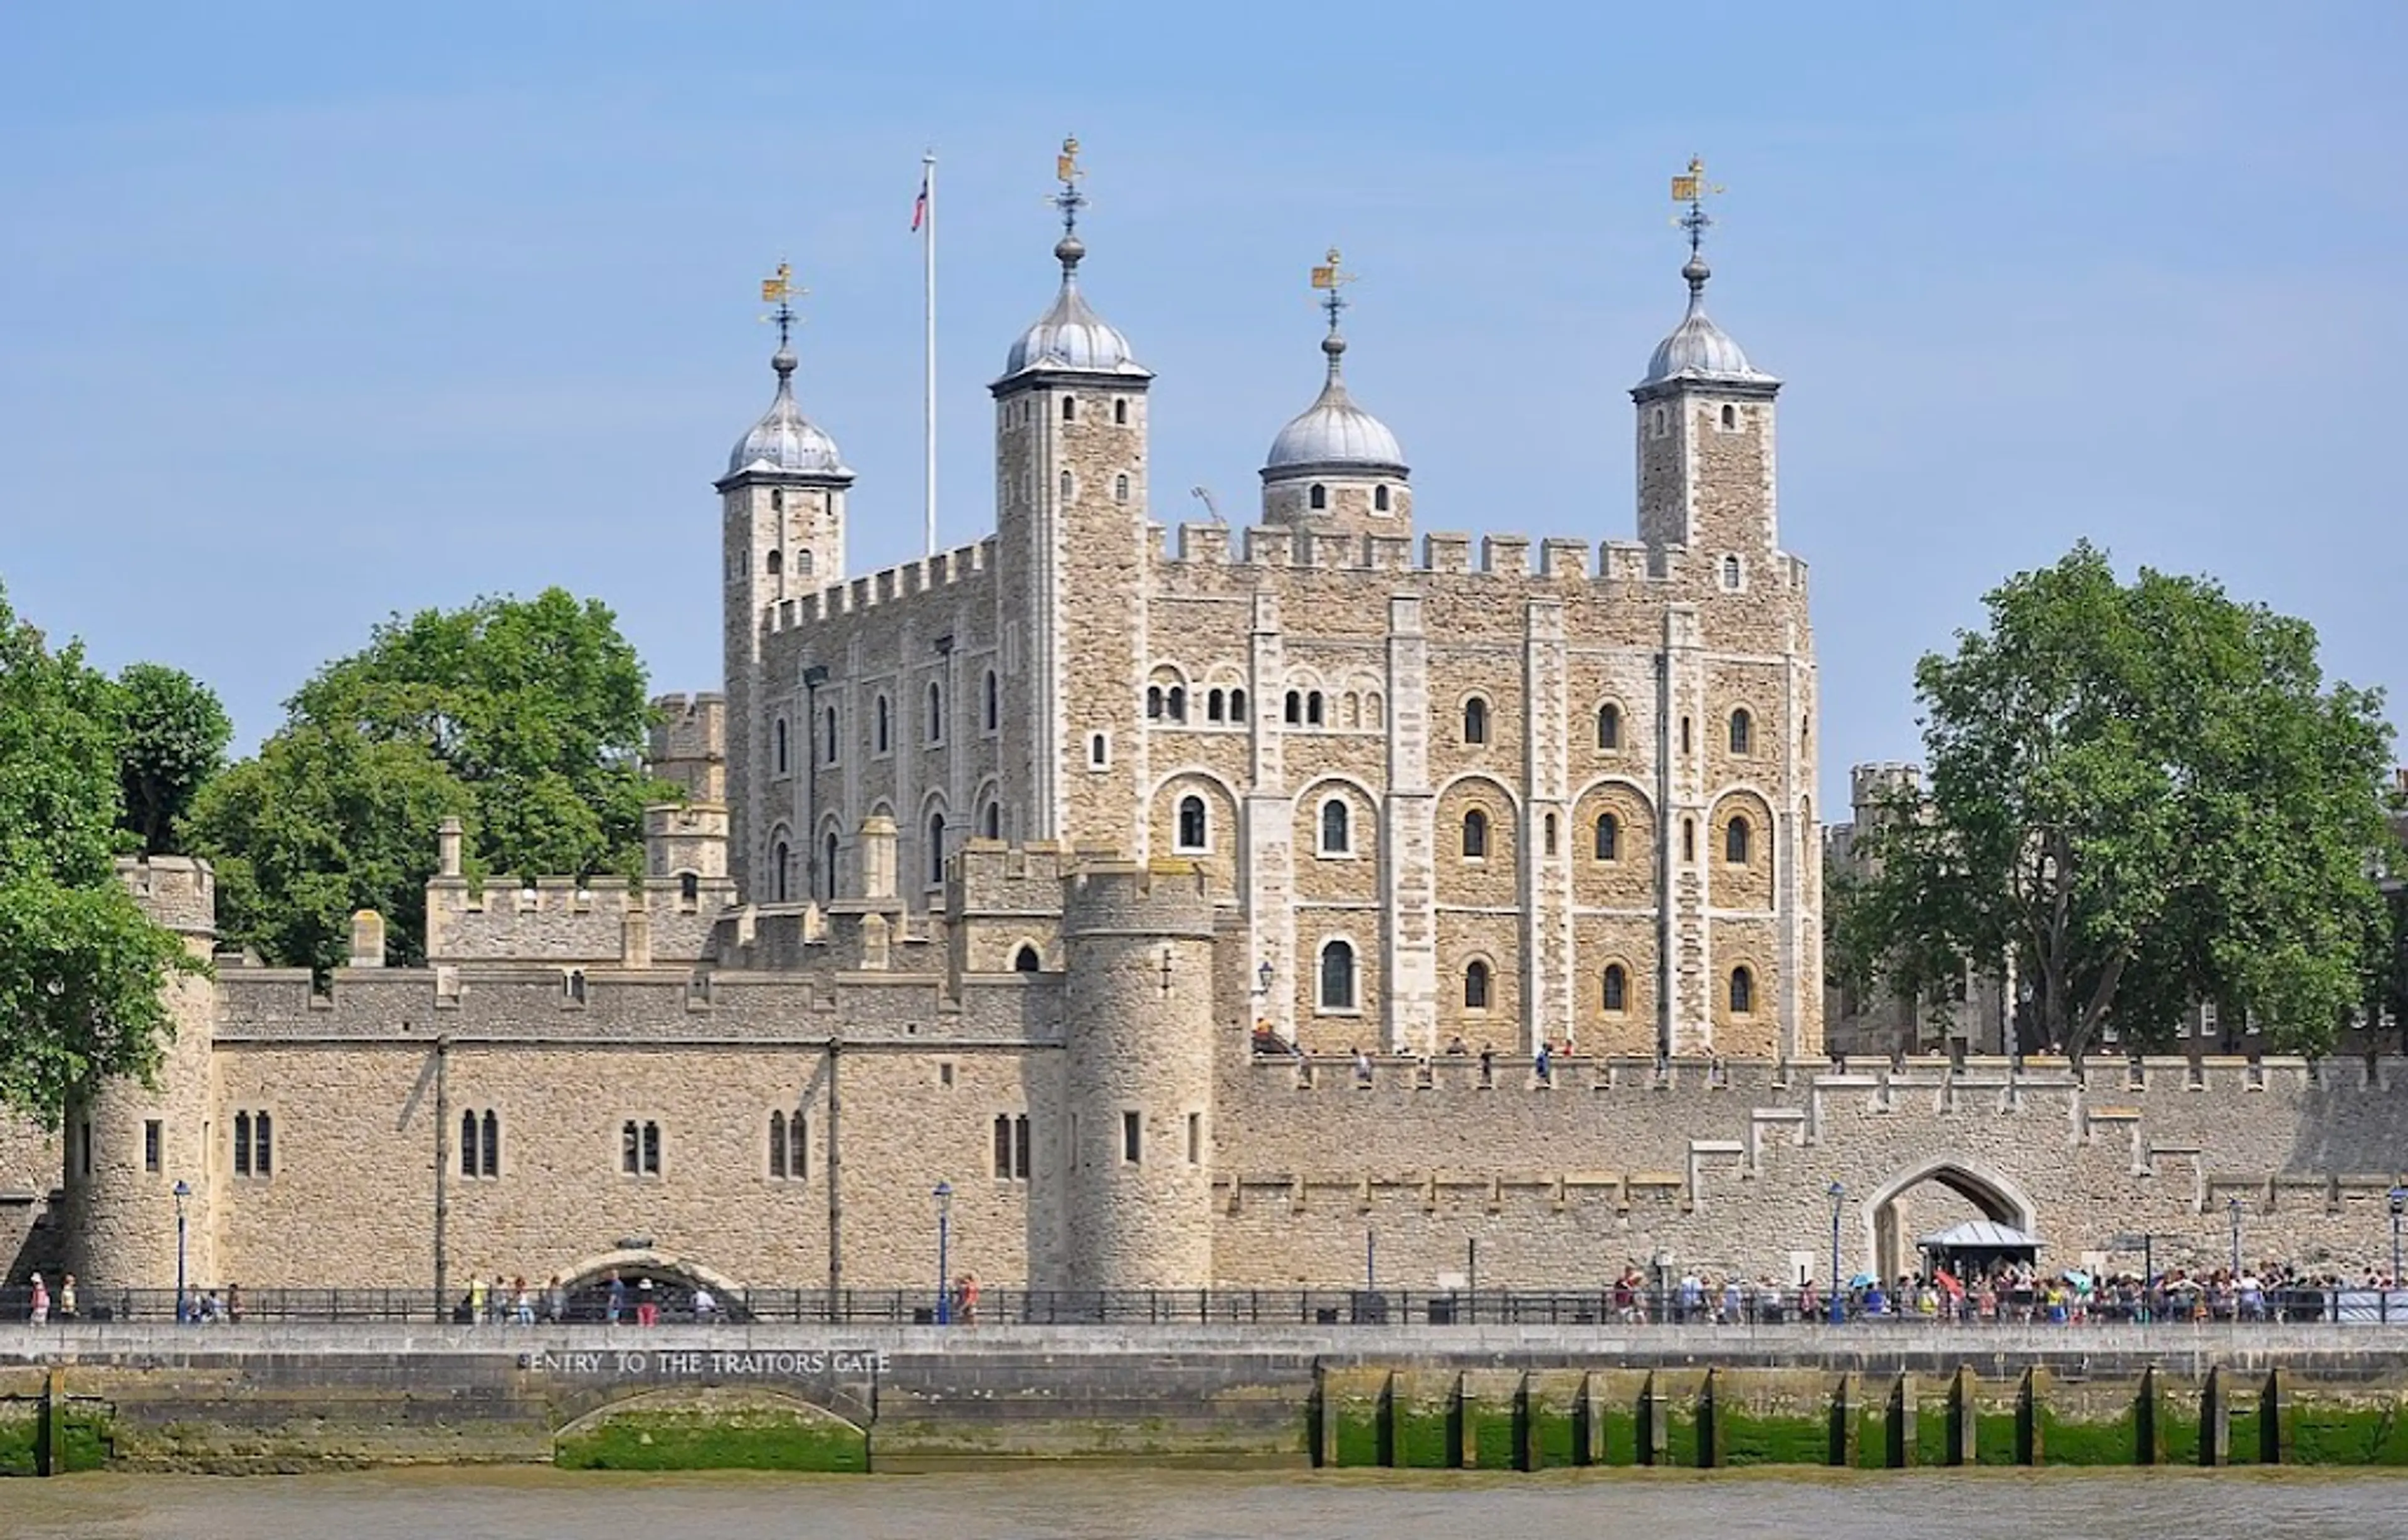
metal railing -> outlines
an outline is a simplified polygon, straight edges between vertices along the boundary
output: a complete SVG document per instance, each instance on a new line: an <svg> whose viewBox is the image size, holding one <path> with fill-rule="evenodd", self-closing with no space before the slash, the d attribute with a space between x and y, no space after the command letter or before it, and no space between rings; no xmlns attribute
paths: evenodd
<svg viewBox="0 0 2408 1540"><path fill-rule="evenodd" d="M718 1323L867 1326L953 1325L1516 1326L1702 1326L1810 1329L1835 1323L1831 1299L1812 1290L1684 1288L1427 1290L1378 1288L1082 1290L982 1288L973 1299L955 1292L940 1305L935 1289L754 1288L716 1298L704 1319ZM1852 1290L1841 1299L1837 1319L1850 1324L1936 1329L2034 1324L2315 1323L2408 1325L2408 1290L2326 1287L2247 1290L2183 1285L2157 1290L2107 1290L2086 1294L2038 1290L1891 1298L1871 1290ZM194 1291L180 1309L174 1290L84 1290L70 1319L52 1297L48 1324L194 1322L197 1324L437 1322L502 1327L521 1323L513 1296L488 1293L474 1313L465 1291L439 1300L431 1290L397 1288L279 1288ZM692 1289L676 1280L644 1292L632 1279L614 1316L609 1293L582 1284L557 1300L531 1289L524 1313L538 1325L637 1325L640 1305L651 1303L662 1326L693 1325L698 1319ZM31 1316L30 1288L0 1286L0 1321L25 1322Z"/></svg>

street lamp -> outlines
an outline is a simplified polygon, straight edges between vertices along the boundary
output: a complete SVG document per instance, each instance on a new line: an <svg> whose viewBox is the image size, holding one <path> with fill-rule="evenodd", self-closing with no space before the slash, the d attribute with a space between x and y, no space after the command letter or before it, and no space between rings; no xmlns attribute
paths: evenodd
<svg viewBox="0 0 2408 1540"><path fill-rule="evenodd" d="M1268 995L1275 977L1275 969L1273 963L1266 958L1260 962L1256 974L1258 987L1256 991L1257 995Z"/></svg>
<svg viewBox="0 0 2408 1540"><path fill-rule="evenodd" d="M192 1191L184 1180L179 1179L171 1189L176 1206L177 1249L177 1272L175 1304L176 1319L180 1322L185 1319L187 1234L187 1205Z"/></svg>
<svg viewBox="0 0 2408 1540"><path fill-rule="evenodd" d="M2228 1207L2230 1228L2230 1245L2231 1271L2236 1283L2242 1273L2242 1242L2241 1237L2242 1200L2236 1195L2228 1198Z"/></svg>
<svg viewBox="0 0 2408 1540"><path fill-rule="evenodd" d="M1831 1230L1830 1322L1836 1325L1845 1323L1845 1298L1843 1282L1841 1276L1842 1262L1842 1222L1845 1192L1842 1184L1835 1181L1828 1186L1828 1194L1831 1201Z"/></svg>
<svg viewBox="0 0 2408 1540"><path fill-rule="evenodd" d="M949 1240L950 1210L953 1190L949 1181L940 1180L932 1192L937 1205L939 1267L936 1320L940 1325L950 1323L951 1290L949 1262Z"/></svg>

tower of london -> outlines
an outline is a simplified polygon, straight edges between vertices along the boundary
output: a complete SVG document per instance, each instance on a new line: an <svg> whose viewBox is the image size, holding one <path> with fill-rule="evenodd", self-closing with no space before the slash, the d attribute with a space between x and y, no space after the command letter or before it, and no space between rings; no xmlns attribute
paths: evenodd
<svg viewBox="0 0 2408 1540"><path fill-rule="evenodd" d="M615 1269L717 1288L919 1288L949 1260L994 1284L1082 1290L1459 1280L1469 1246L1484 1286L1561 1286L1674 1261L1796 1281L1844 1239L1843 1267L1897 1273L1922 1221L1970 1213L2025 1228L2068 1257L2136 1227L2214 1255L2229 1199L2247 1193L2266 1245L2384 1191L2400 1077L2388 1066L2134 1060L2112 1088L2058 1061L1837 1062L1825 1057L1815 806L1816 676L1803 563L1781 546L1775 450L1780 388L1710 316L1697 227L1660 341L1632 338L1635 505L1564 510L1568 534L1470 537L1419 528L1409 451L1370 409L1383 364L1349 354L1334 254L1317 367L1298 336L1296 401L1267 406L1257 521L1158 524L1151 472L1152 356L1104 318L1109 250L1091 260L1067 181L1054 293L993 378L994 530L974 545L862 574L845 557L857 476L837 446L843 392L807 405L781 340L771 400L718 475L723 689L661 698L650 762L682 795L648 811L640 880L467 873L457 823L430 830L425 964L388 966L379 915L357 916L350 963L322 977L216 948L213 873L194 860L127 861L124 880L214 971L172 985L177 1031L155 1087L111 1081L69 1106L63 1134L0 1129L0 1256L78 1272L93 1297L176 1281L433 1288L501 1274L587 1286Z"/></svg>

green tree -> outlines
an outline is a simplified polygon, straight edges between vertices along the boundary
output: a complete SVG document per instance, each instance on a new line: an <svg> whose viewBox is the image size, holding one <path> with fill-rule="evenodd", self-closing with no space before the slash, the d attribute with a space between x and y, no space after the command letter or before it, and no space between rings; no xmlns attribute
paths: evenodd
<svg viewBox="0 0 2408 1540"><path fill-rule="evenodd" d="M1883 928L1896 942L1890 967L1924 978L1937 957L1988 967L2014 959L2044 1042L2078 1057L2112 1015L2127 1043L2148 1044L2199 1002L2254 1015L2284 1048L2318 1052L2367 992L2368 934L2388 926L2367 864L2386 843L2381 783L2389 736L2376 694L2322 679L2311 626L2229 598L2214 582L2143 570L2132 584L2119 583L2104 553L2084 543L2053 567L2017 576L1987 597L1988 629L1960 634L1954 655L1927 655L1916 670L1929 781L1924 794L1902 793L1867 837L1872 869L1840 933Z"/></svg>
<svg viewBox="0 0 2408 1540"><path fill-rule="evenodd" d="M123 828L134 835L147 854L171 850L176 827L203 784L223 767L233 726L215 692L188 675L168 665L136 663L122 671L117 681L122 729L120 754Z"/></svg>
<svg viewBox="0 0 2408 1540"><path fill-rule="evenodd" d="M172 974L205 969L177 935L150 921L113 873L120 814L118 691L86 664L79 644L52 651L37 630L20 620L0 592L0 1104L55 1129L70 1098L109 1075L151 1078L171 1023L162 991Z"/></svg>
<svg viewBox="0 0 2408 1540"><path fill-rule="evenodd" d="M389 948L402 962L424 956L423 884L435 870L435 827L446 813L463 817L469 872L634 876L641 872L641 807L678 793L644 774L639 758L651 717L642 665L607 607L552 588L530 601L488 597L457 611L428 610L378 626L365 650L327 664L287 702L287 722L254 759L233 767L202 791L188 821L191 842L218 863L222 929L277 961L326 969L340 961L351 910L374 906L389 918Z"/></svg>

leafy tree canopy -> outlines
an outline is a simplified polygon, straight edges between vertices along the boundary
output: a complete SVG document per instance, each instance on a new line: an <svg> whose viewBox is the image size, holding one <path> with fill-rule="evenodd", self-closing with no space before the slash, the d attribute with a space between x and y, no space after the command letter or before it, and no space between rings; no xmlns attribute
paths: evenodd
<svg viewBox="0 0 2408 1540"><path fill-rule="evenodd" d="M78 644L51 651L39 632L20 619L0 592L0 1105L56 1128L69 1097L107 1076L152 1077L170 1021L162 991L171 973L204 969L174 934L150 921L113 872L122 805L120 692L87 663Z"/></svg>
<svg viewBox="0 0 2408 1540"><path fill-rule="evenodd" d="M378 626L365 650L327 664L287 702L287 721L260 752L206 787L188 820L192 843L218 863L222 928L277 961L327 969L340 962L351 911L372 906L389 918L389 947L405 962L424 956L423 885L436 869L435 827L447 813L463 818L468 871L578 875L641 872L641 807L678 793L645 775L638 761L650 718L643 667L607 607L552 588L531 601L487 597L457 611L428 610Z"/></svg>
<svg viewBox="0 0 2408 1540"><path fill-rule="evenodd" d="M2389 921L2369 872L2370 859L2390 846L2382 791L2389 735L2377 693L2323 680L2310 625L2229 598L2214 582L2143 570L2132 584L2119 583L2105 553L2084 543L2053 567L2017 576L1987 597L1988 628L1959 635L1954 655L1927 655L1916 669L1929 783L1899 793L1860 834L1867 874L1834 891L1835 972L1919 991L1968 964L1990 970L2012 958L2030 996L2031 1025L2044 1044L2079 1056L2112 1018L2128 1045L2161 1040L2193 1004L2254 1014L2281 1048L2319 1052L2368 991L2367 960L2383 954Z"/></svg>
<svg viewBox="0 0 2408 1540"><path fill-rule="evenodd" d="M234 728L215 692L181 671L157 663L135 663L122 671L117 681L122 729L120 754L123 809L120 822L148 854L172 850L175 827L204 783L222 767Z"/></svg>

